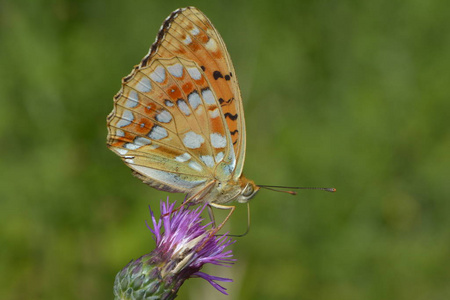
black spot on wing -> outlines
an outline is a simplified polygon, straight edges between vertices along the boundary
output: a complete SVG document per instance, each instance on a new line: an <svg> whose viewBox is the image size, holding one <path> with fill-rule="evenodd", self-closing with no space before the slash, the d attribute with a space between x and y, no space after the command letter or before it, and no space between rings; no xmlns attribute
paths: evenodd
<svg viewBox="0 0 450 300"><path fill-rule="evenodd" d="M205 71L205 67L203 66L201 66L201 68L204 72Z"/></svg>
<svg viewBox="0 0 450 300"><path fill-rule="evenodd" d="M230 80L230 76L229 75L225 75L224 79L225 77L225 80L229 81Z"/></svg>
<svg viewBox="0 0 450 300"><path fill-rule="evenodd" d="M234 135L239 132L237 129L231 132L230 130L230 134L233 135Z"/></svg>
<svg viewBox="0 0 450 300"><path fill-rule="evenodd" d="M226 101L221 98L219 98L219 104L220 102L221 106L228 105L234 100L234 97L231 98L227 100Z"/></svg>
<svg viewBox="0 0 450 300"><path fill-rule="evenodd" d="M237 119L238 115L238 114L233 115L230 113L225 113L225 118L227 117L232 120L233 120L233 121Z"/></svg>
<svg viewBox="0 0 450 300"><path fill-rule="evenodd" d="M220 78L223 78L223 76L220 71L214 71L213 74L214 79L217 80Z"/></svg>

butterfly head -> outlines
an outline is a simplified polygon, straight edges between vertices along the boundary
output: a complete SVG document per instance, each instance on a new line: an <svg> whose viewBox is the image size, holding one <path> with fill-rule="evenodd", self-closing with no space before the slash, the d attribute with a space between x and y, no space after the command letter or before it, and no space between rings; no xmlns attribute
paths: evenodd
<svg viewBox="0 0 450 300"><path fill-rule="evenodd" d="M236 197L236 201L240 203L247 203L250 199L254 197L259 190L260 188L251 180L243 176L242 175L239 179L239 184L241 188L240 190L240 194Z"/></svg>

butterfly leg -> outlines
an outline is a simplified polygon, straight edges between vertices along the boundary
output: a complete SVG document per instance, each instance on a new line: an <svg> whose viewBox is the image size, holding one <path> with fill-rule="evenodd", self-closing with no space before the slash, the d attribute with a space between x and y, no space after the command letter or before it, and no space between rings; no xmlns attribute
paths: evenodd
<svg viewBox="0 0 450 300"><path fill-rule="evenodd" d="M207 241L215 236L217 236L216 234L224 225L230 217L234 211L235 210L235 206L231 206L221 205L213 203L208 203L208 212L213 224L212 225L213 228L209 231L209 236L198 249L197 251L200 251L205 246ZM214 208L226 210L230 210L229 214L227 216L221 224L217 227L216 227L214 215L212 210L212 206Z"/></svg>
<svg viewBox="0 0 450 300"><path fill-rule="evenodd" d="M212 227L214 228L216 227L215 216L214 218L214 213L210 205L207 206L208 210L208 214L212 223Z"/></svg>
<svg viewBox="0 0 450 300"><path fill-rule="evenodd" d="M247 217L248 222L247 223L247 227L245 232L241 234L228 234L228 236L233 237L242 237L248 234L249 230L250 230L251 218L249 202L247 202ZM212 210L210 206L208 206L208 209L209 215L213 223L213 227L216 227L214 215ZM225 222L226 222L228 218L221 224L222 227ZM220 236L223 234L219 234L216 236ZM230 212L229 216L231 216L231 213L233 212ZM229 206L227 206L225 207L229 208Z"/></svg>
<svg viewBox="0 0 450 300"><path fill-rule="evenodd" d="M250 229L251 220L250 217L251 217L250 210L250 206L248 201L247 204L247 211L248 219L247 217L248 222L247 223L247 227L246 231L242 234L238 235L231 235L229 236L238 237L242 237L248 234L248 233Z"/></svg>
<svg viewBox="0 0 450 300"><path fill-rule="evenodd" d="M223 236L223 234L217 234L217 232L221 229L231 216L234 211L236 207L235 206L231 206L221 205L213 203L209 203L208 206L208 212L212 222L213 226L213 227L210 232L209 237L197 251L200 251L206 245L206 241L207 241L214 236ZM217 227L216 226L215 219L212 208L215 208L225 210L230 210L229 214L227 216L221 224ZM250 207L248 202L247 201L248 216L248 220L247 227L246 231L242 234L238 235L227 235L229 236L238 237L242 237L246 235L249 231L250 225Z"/></svg>
<svg viewBox="0 0 450 300"><path fill-rule="evenodd" d="M200 203L201 199L207 194L210 189L214 186L215 182L213 181L206 186L195 194L190 196L189 193L186 197L182 204L170 212L167 213L162 216L166 216L169 215L172 213L177 211L186 205L190 203Z"/></svg>
<svg viewBox="0 0 450 300"><path fill-rule="evenodd" d="M236 207L235 206L219 205L221 204L212 203L208 203L209 207L211 207L224 210L230 210L230 211L227 216L223 221L218 227L215 227L214 215L212 218L214 226L213 233L211 234L215 234L221 229L231 216L234 211ZM211 212L212 214L212 209Z"/></svg>

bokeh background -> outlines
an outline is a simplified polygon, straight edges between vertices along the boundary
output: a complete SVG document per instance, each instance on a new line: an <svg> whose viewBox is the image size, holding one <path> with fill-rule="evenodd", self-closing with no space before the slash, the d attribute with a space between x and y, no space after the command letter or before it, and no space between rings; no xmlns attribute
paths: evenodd
<svg viewBox="0 0 450 300"><path fill-rule="evenodd" d="M154 244L144 222L149 217L148 204L157 210L159 201L168 195L143 185L116 156L106 148L106 116L112 109L112 97L120 89L120 81L147 52L165 18L176 8L191 5L197 6L211 19L227 44L241 85L247 122L247 154L245 174L260 184L336 187L338 192L301 191L297 197L262 190L251 202L252 219L251 232L232 247L238 261L232 268L208 267L209 274L234 278L235 282L226 285L231 296L223 297L202 279L191 279L181 288L179 299L408 299L450 299L450 100L450 15L447 1L324 1L153 1L147 0L125 1L12 0L0 2L0 256L0 299L111 299L115 274L129 261L149 252ZM239 233L246 229L246 211L244 205L233 217L230 230ZM183 200L183 195L171 195L171 199Z"/></svg>

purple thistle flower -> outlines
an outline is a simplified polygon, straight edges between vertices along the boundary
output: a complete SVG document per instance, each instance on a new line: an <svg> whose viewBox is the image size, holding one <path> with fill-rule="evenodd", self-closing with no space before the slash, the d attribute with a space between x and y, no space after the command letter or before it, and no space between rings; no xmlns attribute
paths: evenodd
<svg viewBox="0 0 450 300"><path fill-rule="evenodd" d="M224 294L226 289L216 282L232 282L231 279L213 276L199 271L205 264L209 263L222 266L228 266L236 260L232 258L232 251L224 249L234 242L225 235L215 237L213 229L207 229L211 224L202 225L203 219L201 215L206 205L190 210L189 204L184 205L176 211L175 202L171 204L167 198L167 202L161 201L161 216L157 221L152 210L150 209L153 230L147 223L147 226L152 233L157 247L150 253L130 262L116 277L114 291L116 299L138 299L152 296L156 299L174 299L177 292L186 279L194 277L202 278L208 281L211 285Z"/></svg>

